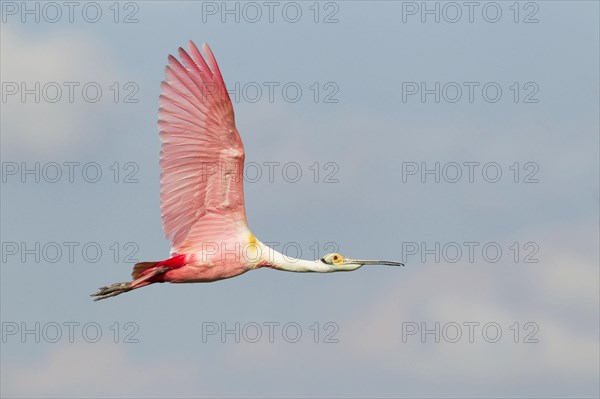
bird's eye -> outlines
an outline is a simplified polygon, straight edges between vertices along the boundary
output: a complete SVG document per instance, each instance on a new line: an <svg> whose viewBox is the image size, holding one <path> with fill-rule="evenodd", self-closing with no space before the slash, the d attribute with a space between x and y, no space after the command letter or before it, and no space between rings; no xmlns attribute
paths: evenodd
<svg viewBox="0 0 600 399"><path fill-rule="evenodd" d="M320 260L323 262L331 265L336 264L342 264L344 259L343 256L337 253L331 253L326 255Z"/></svg>

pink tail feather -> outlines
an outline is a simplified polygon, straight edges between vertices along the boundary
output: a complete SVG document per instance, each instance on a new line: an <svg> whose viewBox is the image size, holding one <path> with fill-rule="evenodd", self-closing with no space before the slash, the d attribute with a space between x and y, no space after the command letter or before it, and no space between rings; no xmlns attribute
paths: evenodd
<svg viewBox="0 0 600 399"><path fill-rule="evenodd" d="M135 264L131 274L133 280L136 280L141 277L147 271L158 265L159 262L143 262Z"/></svg>

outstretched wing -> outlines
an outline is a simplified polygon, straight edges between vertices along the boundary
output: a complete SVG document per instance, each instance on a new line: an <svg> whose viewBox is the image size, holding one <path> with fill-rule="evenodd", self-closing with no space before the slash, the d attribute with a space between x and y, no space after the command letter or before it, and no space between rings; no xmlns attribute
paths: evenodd
<svg viewBox="0 0 600 399"><path fill-rule="evenodd" d="M243 145L235 124L233 107L216 61L208 45L204 44L202 48L206 61L193 43L189 41L189 54L179 47L180 62L170 54L166 68L166 80L161 83L161 90L158 126L162 143L160 162L161 170L161 213L165 235L172 243L172 253L184 254L199 251L203 243L235 237L242 231L247 230L243 191L243 175L244 153Z"/></svg>

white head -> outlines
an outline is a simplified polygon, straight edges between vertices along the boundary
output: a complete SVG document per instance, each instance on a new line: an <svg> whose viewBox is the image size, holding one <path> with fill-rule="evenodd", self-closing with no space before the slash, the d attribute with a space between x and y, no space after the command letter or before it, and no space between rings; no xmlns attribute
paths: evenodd
<svg viewBox="0 0 600 399"><path fill-rule="evenodd" d="M404 263L382 260L359 260L355 259L347 258L338 253L329 253L319 260L325 264L329 266L334 271L352 271L357 269L365 265L377 265L400 266L404 266Z"/></svg>

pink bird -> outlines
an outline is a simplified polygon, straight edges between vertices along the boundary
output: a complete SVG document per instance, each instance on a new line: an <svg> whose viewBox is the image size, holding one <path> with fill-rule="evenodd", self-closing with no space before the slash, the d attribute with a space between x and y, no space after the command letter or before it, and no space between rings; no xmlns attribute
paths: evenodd
<svg viewBox="0 0 600 399"><path fill-rule="evenodd" d="M101 288L93 295L97 301L155 283L169 282L174 283L210 282L237 276L248 271L264 267L293 272L320 272L352 271L368 264L403 266L400 262L350 259L335 252L317 260L305 260L288 257L263 244L252 233L247 225L244 202L243 183L244 147L235 125L233 107L214 55L206 43L202 47L204 58L194 43L189 41L189 53L179 47L180 61L169 54L165 80L161 84L161 90L158 123L162 144L160 160L161 174L161 214L165 236L172 241L171 258L162 261L137 263L133 269L131 282L117 283Z"/></svg>

